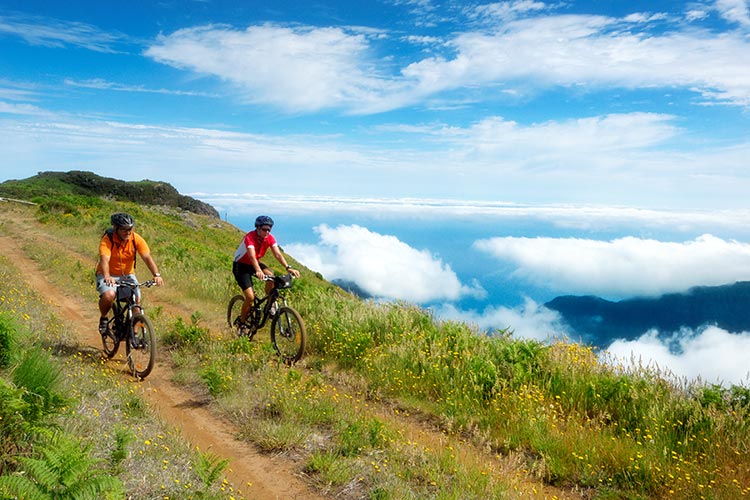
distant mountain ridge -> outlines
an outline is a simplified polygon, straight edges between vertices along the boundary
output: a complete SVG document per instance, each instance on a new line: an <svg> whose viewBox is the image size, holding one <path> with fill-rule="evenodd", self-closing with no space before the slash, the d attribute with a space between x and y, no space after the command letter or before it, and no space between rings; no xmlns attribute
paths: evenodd
<svg viewBox="0 0 750 500"><path fill-rule="evenodd" d="M36 176L21 180L9 180L0 184L0 196L12 197L30 200L35 197L42 197L64 193L89 196L109 196L119 200L128 201L150 205L165 205L220 219L218 211L209 204L179 193L170 183L146 180L131 182L105 177L86 171L52 172L39 172Z"/></svg>
<svg viewBox="0 0 750 500"><path fill-rule="evenodd" d="M708 325L715 325L730 332L750 331L750 282L742 281L727 285L695 287L684 293L673 293L654 298L636 298L613 302L594 296L560 296L546 303L545 307L559 312L571 328L587 342L606 348L615 339L636 339L650 329L657 329L664 338L685 327L693 329Z"/></svg>

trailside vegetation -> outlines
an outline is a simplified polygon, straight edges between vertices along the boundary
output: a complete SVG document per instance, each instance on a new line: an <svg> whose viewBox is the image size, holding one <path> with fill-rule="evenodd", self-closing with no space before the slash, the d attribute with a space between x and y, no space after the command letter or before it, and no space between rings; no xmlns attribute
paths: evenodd
<svg viewBox="0 0 750 500"><path fill-rule="evenodd" d="M147 238L168 285L159 292L162 300L178 303L189 312L177 318L152 308L162 357L171 357L177 381L213 399L213 406L239 427L241 437L267 452L293 455L320 492L338 498L455 498L718 499L750 496L750 389L741 385L729 387L682 380L654 367L616 365L603 358L591 347L561 340L549 343L515 338L510 330L486 334L464 323L437 320L415 305L361 300L286 257L303 274L287 297L306 321L309 345L304 359L292 368L278 362L265 328L251 342L234 336L224 324L227 301L237 291L231 275L231 254L243 231L213 218L94 197L77 206L77 216L52 208L19 206L0 212L8 220L8 210L33 218L51 235L48 245L28 248L65 289L78 290L93 303L92 250L111 211L128 211L136 217L138 230ZM97 406L96 394L79 394L79 405ZM117 463L127 492L128 462Z"/></svg>

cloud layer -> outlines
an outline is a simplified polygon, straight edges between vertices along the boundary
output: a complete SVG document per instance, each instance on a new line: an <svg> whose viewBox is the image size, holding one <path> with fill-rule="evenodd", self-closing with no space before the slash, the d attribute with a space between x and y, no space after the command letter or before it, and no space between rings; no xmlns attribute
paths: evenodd
<svg viewBox="0 0 750 500"><path fill-rule="evenodd" d="M692 380L701 378L704 382L722 384L727 386L732 384L750 386L750 368L747 361L747 354L750 350L750 332L731 333L716 327L710 326L697 332L683 331L671 342L664 342L658 339L656 332L646 332L640 339L633 341L618 340L611 344L604 356L606 360L614 365L647 367L659 370L662 374Z"/></svg>
<svg viewBox="0 0 750 500"><path fill-rule="evenodd" d="M515 275L519 278L549 289L568 294L594 294L607 297L624 297L640 295L655 295L684 290L697 285L717 285L750 279L750 244L733 241L727 241L707 234L687 242L667 242L629 237L606 241L571 238L562 239L541 237L533 238L502 237L479 240L473 244L476 248L516 267Z"/></svg>

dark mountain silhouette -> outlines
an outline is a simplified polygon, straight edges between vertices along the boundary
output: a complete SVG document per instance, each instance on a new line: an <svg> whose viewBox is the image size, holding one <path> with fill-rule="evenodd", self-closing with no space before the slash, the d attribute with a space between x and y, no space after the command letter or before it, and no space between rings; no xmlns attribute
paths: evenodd
<svg viewBox="0 0 750 500"><path fill-rule="evenodd" d="M650 329L657 329L661 337L667 337L685 327L693 329L708 325L714 325L731 332L750 331L750 282L743 281L728 285L695 287L684 293L673 293L654 298L635 298L614 302L593 296L559 296L544 305L548 308L559 312L567 323L583 340L605 348L615 339L636 339Z"/></svg>

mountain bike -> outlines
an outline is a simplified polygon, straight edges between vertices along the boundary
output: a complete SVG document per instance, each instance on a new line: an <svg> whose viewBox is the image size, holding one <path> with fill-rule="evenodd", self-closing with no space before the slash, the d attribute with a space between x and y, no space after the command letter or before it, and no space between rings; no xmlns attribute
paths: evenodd
<svg viewBox="0 0 750 500"><path fill-rule="evenodd" d="M298 312L286 303L285 292L292 287L293 277L290 273L282 276L267 276L263 281L274 281L274 286L266 296L261 298L256 297L244 323L240 319L244 297L241 293L231 298L227 310L227 321L230 328L236 332L238 336L245 336L250 340L271 318L270 336L275 350L285 363L290 364L300 360L303 356L306 343L306 332L303 320Z"/></svg>
<svg viewBox="0 0 750 500"><path fill-rule="evenodd" d="M153 279L142 283L121 282L117 284L116 296L108 322L107 332L102 337L104 354L111 359L118 351L120 343L124 341L126 348L126 357L129 369L134 376L141 379L145 378L152 370L154 365L156 346L153 326L150 320L145 314L142 305L136 303L136 290L140 287L150 287L156 284ZM133 311L138 308L138 312Z"/></svg>

